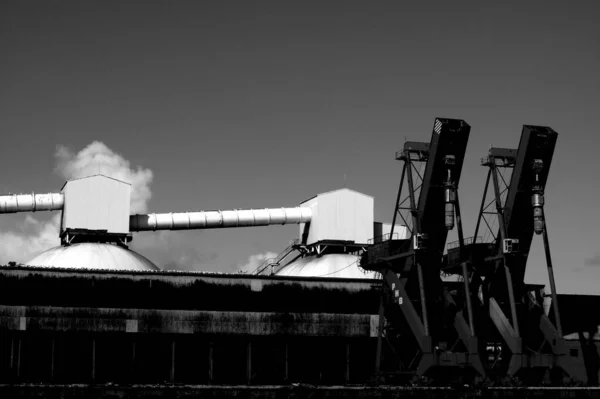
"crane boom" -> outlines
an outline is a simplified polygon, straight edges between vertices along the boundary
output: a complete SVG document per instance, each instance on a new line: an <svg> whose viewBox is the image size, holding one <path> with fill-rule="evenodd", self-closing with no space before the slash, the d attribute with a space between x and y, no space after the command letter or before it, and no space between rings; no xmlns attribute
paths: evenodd
<svg viewBox="0 0 600 399"><path fill-rule="evenodd" d="M519 146L513 170L504 205L504 218L506 229L506 238L518 239L520 256L512 261L512 268L518 272L518 281L523 281L525 273L525 268L534 233L534 222L532 214L532 195L543 195L558 135L552 128L526 125L523 128ZM501 256L503 249L501 243L497 242L496 253Z"/></svg>
<svg viewBox="0 0 600 399"><path fill-rule="evenodd" d="M446 206L450 201L445 199L446 190L452 190L454 196L460 179L465 153L471 128L464 120L436 118L429 148L429 159L425 169L421 191L419 196L418 211L421 233L428 234L428 248L438 253L443 253L449 228L445 223Z"/></svg>

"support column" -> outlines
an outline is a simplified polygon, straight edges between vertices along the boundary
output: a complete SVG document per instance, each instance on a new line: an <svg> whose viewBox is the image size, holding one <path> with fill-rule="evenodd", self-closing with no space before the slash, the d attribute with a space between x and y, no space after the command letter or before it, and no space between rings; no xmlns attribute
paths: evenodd
<svg viewBox="0 0 600 399"><path fill-rule="evenodd" d="M175 352L176 344L174 338L171 342L171 354L170 359L171 357L170 374L169 379L172 384L175 380Z"/></svg>
<svg viewBox="0 0 600 399"><path fill-rule="evenodd" d="M376 358L375 371L378 379L381 371L382 345L384 325L385 320L384 305L385 297L387 289L385 286L387 284L383 278L383 286L380 295L379 321L378 328L378 334L376 352Z"/></svg>
<svg viewBox="0 0 600 399"><path fill-rule="evenodd" d="M350 343L346 341L345 347L346 345L345 358L345 382L349 384L350 378Z"/></svg>
<svg viewBox="0 0 600 399"><path fill-rule="evenodd" d="M285 382L288 382L289 380L289 345L287 341L285 344L285 372L284 379L285 377Z"/></svg>
<svg viewBox="0 0 600 399"><path fill-rule="evenodd" d="M469 274L465 257L466 253L462 225L462 221L459 198L458 191L455 194L455 204L456 222L459 239L460 251L460 260L464 283L465 297L465 302L467 306L467 311L469 327L470 336L475 338L475 332L472 302L471 299Z"/></svg>
<svg viewBox="0 0 600 399"><path fill-rule="evenodd" d="M393 240L393 235L396 221L399 210L398 209L400 205L401 195L407 166L406 162L403 166L402 171L399 188L398 191L397 196L392 223L390 232L390 236L389 240ZM408 173L412 173L411 169ZM383 236L382 239L383 241Z"/></svg>
<svg viewBox="0 0 600 399"><path fill-rule="evenodd" d="M15 339L13 335L11 338L10 358L10 362L9 367L11 371L11 373L14 368L14 355Z"/></svg>
<svg viewBox="0 0 600 399"><path fill-rule="evenodd" d="M19 336L19 338L17 338L18 342L17 357L17 371L16 369L17 374L17 378L20 378L21 374L21 364L22 344L22 340Z"/></svg>
<svg viewBox="0 0 600 399"><path fill-rule="evenodd" d="M467 267L467 263L463 261L461 264L462 271L464 283L465 297L465 301L467 305L467 312L469 320L469 330L471 338L475 337L475 324L471 299L470 284L468 271Z"/></svg>
<svg viewBox="0 0 600 399"><path fill-rule="evenodd" d="M95 381L96 377L96 340L94 339L92 339L92 363L91 378L93 382Z"/></svg>
<svg viewBox="0 0 600 399"><path fill-rule="evenodd" d="M252 380L252 351L251 342L247 342L247 348L246 352L247 356L247 362L246 360L247 366L247 384L251 386Z"/></svg>
<svg viewBox="0 0 600 399"><path fill-rule="evenodd" d="M50 374L50 378L53 382L55 375L55 338L52 338L51 343L51 355Z"/></svg>
<svg viewBox="0 0 600 399"><path fill-rule="evenodd" d="M419 284L419 288L421 305L421 313L424 330L424 335L428 337L430 336L429 329L428 316L426 298L424 277L422 267L417 254L417 250L413 248L413 261L416 266ZM412 163L409 156L406 162L407 162L408 173L407 174L409 189L409 196L411 208L411 213L413 221L412 230L412 235L411 240L413 240L416 235L421 233L420 224L420 216L417 208L415 196L415 190L412 173Z"/></svg>
<svg viewBox="0 0 600 399"><path fill-rule="evenodd" d="M208 355L208 363L209 361L208 368L208 376L209 384L213 384L214 375L213 362L214 350L214 346L213 341L209 342Z"/></svg>
<svg viewBox="0 0 600 399"><path fill-rule="evenodd" d="M131 360L129 380L130 383L135 383L137 378L136 357L136 342L135 338L132 338L132 347Z"/></svg>
<svg viewBox="0 0 600 399"><path fill-rule="evenodd" d="M547 224L544 220L543 239L548 273L551 290L552 303L552 307L554 311L556 328L558 333L559 337L563 338L562 326L560 316L560 312L558 307L558 303L556 287L554 276L548 236L547 229Z"/></svg>
<svg viewBox="0 0 600 399"><path fill-rule="evenodd" d="M503 265L506 279L508 296L512 319L513 328L517 337L520 337L520 332L513 285L512 276L508 263L508 257L504 255ZM492 174L496 206L498 217L500 237L499 235L500 242L500 246L502 246L507 233L505 223L505 216L501 201L501 196L497 174L497 169L494 164L492 167Z"/></svg>
<svg viewBox="0 0 600 399"><path fill-rule="evenodd" d="M477 235L479 231L480 223L485 214L483 214L485 207L485 202L489 185L491 174L491 167L490 169L489 167L487 176L484 190L480 207L479 214L476 224L475 230L473 238L473 244L477 243Z"/></svg>
<svg viewBox="0 0 600 399"><path fill-rule="evenodd" d="M4 348L4 342L6 334L5 332L6 331L1 328L0 329L0 359L6 359L6 354ZM2 366L0 363L0 373L2 369Z"/></svg>

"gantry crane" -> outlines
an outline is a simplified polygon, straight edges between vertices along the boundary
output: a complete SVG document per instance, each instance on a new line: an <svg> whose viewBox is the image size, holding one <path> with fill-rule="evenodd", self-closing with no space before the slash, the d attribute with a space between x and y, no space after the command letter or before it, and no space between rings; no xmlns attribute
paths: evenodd
<svg viewBox="0 0 600 399"><path fill-rule="evenodd" d="M558 134L549 127L524 125L518 150L499 148L491 148L487 157L482 160L482 165L489 168L482 201L474 236L463 249L462 256L467 258L470 272L470 295L476 306L476 330L485 350L484 346L500 348L484 360L489 374L512 377L517 375L526 380L529 376L538 380L549 369L561 369L569 375L571 366L562 334L546 224L544 217L544 190ZM544 312L541 295L536 295L528 289L524 281L527 260L534 233L543 236L544 246L556 324L552 324ZM484 243L478 235L482 220L490 230L493 242ZM493 232L485 216L491 213L497 217L498 230ZM512 168L512 175L508 183L500 172L501 168ZM486 206L486 200L490 179L493 187L493 200ZM448 264L452 267L458 255L448 251ZM491 206L495 206L495 212L487 211Z"/></svg>
<svg viewBox="0 0 600 399"><path fill-rule="evenodd" d="M455 227L455 212L461 249L463 245L462 228L457 190L470 131L470 127L464 120L436 118L430 143L406 142L402 151L396 153L396 159L404 161L390 236L377 239L361 257L361 266L365 269L380 272L383 278L383 290L380 311L380 324L377 351L377 372L380 370L383 337L390 344L399 361L397 371L418 376L433 375L439 370L446 376L452 368L462 374L469 370L484 376L484 369L478 353L478 345L474 329L470 294L465 297L466 306L458 305L443 283L440 274L448 231ZM397 215L402 217L411 234L410 239L396 239L393 230ZM424 163L424 174L419 173L417 166ZM468 322L462 314L465 306L469 315ZM403 199L403 187L407 182L407 196ZM465 291L469 291L468 278L465 279ZM411 216L403 217L405 211ZM466 263L464 269L466 277Z"/></svg>

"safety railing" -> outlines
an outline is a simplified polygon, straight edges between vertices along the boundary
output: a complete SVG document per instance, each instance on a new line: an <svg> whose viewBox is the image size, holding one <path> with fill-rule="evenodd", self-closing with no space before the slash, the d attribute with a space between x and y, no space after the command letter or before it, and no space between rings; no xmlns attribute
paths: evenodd
<svg viewBox="0 0 600 399"><path fill-rule="evenodd" d="M390 233L386 233L386 234L368 239L367 244L370 245L386 241L389 241L390 239L395 240L399 239L399 233L395 232L391 236Z"/></svg>
<svg viewBox="0 0 600 399"><path fill-rule="evenodd" d="M299 239L295 239L290 241L289 246L284 249L277 257L273 258L266 259L264 263L257 268L253 274L260 274L270 267L272 272L269 274L274 274L274 268L279 266L280 262L292 252L299 243Z"/></svg>
<svg viewBox="0 0 600 399"><path fill-rule="evenodd" d="M471 237L464 239L464 245L470 245L474 243L474 242L478 242L480 243L482 242L482 238L483 237L480 236L476 237L476 241L474 237ZM460 240L456 240L447 244L447 250L451 250L460 247Z"/></svg>

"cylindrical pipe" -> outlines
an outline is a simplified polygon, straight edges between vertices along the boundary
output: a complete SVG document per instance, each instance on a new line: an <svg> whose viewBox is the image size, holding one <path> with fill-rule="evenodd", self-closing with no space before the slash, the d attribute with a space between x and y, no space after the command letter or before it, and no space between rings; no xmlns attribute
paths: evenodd
<svg viewBox="0 0 600 399"><path fill-rule="evenodd" d="M130 232L141 231L168 230L202 229L236 227L266 226L276 224L294 224L310 222L312 217L312 209L303 207L294 208L276 208L272 209L209 211L174 213L131 215L129 228Z"/></svg>
<svg viewBox="0 0 600 399"><path fill-rule="evenodd" d="M18 194L4 195L0 196L0 213L9 213L26 212L45 211L62 210L64 205L64 195L60 193L37 194L33 193L31 194Z"/></svg>

